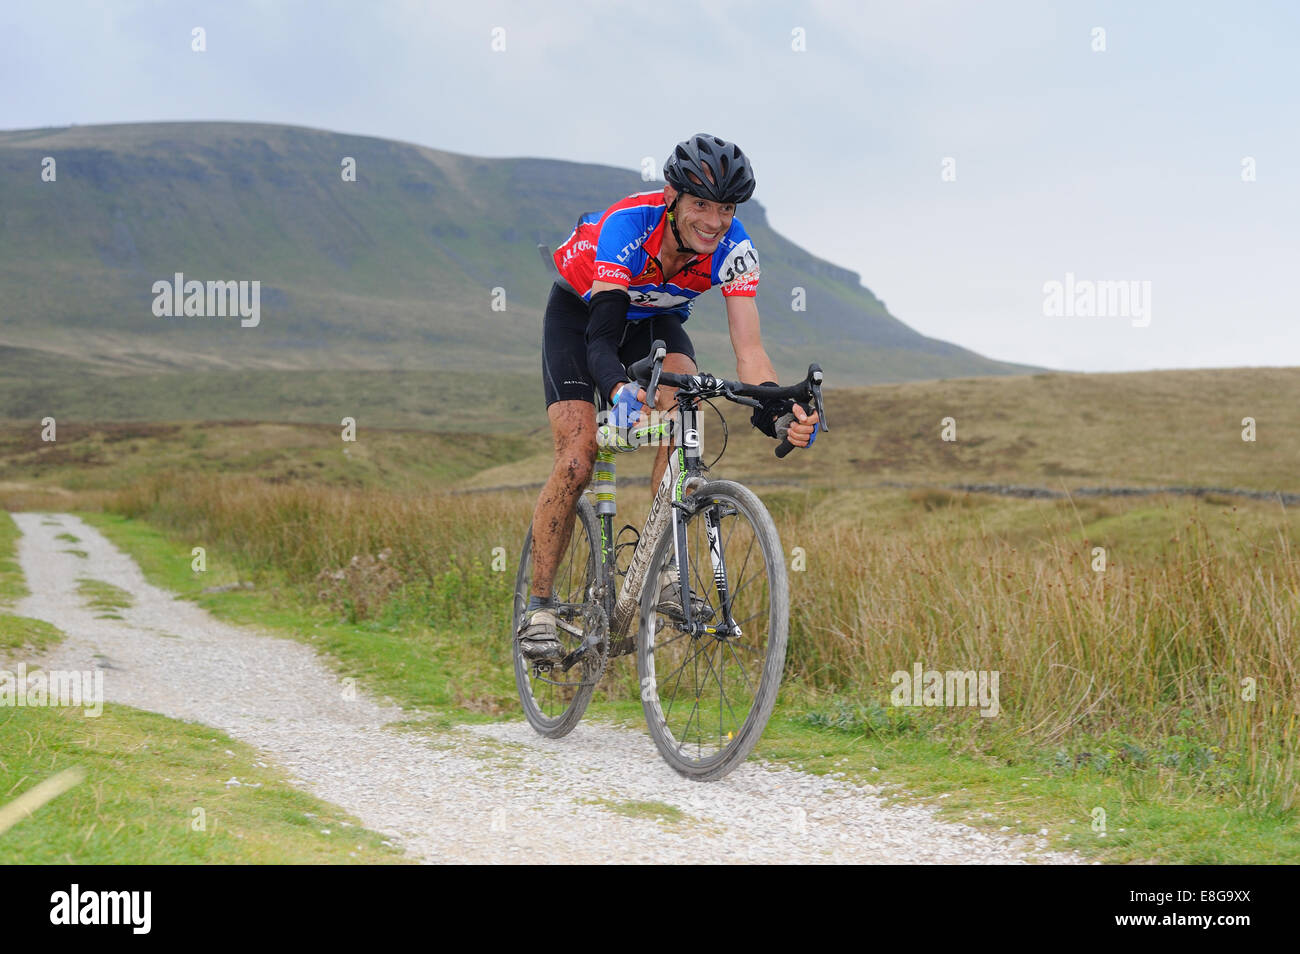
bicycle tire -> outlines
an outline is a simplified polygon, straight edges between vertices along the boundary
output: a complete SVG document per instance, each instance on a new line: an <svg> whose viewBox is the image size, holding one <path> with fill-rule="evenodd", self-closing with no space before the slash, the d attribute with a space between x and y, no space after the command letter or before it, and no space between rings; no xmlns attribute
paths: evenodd
<svg viewBox="0 0 1300 954"><path fill-rule="evenodd" d="M522 656L515 641L518 622L528 601L532 575L532 529L530 525L524 541L517 573L509 634L518 694L528 722L541 735L552 738L564 737L578 724L588 705L604 669L608 647L607 619L603 652L580 662L565 677L563 686L540 678L532 664ZM588 610L604 620L604 610L592 598L592 588L600 578L599 523L591 503L584 494L578 504L570 543L557 566L553 588L561 602L588 604ZM582 641L562 628L557 634L566 649L573 649ZM574 562L579 558L586 565L579 580L574 578ZM577 543L580 533L586 545ZM545 698L537 699L539 691Z"/></svg>
<svg viewBox="0 0 1300 954"><path fill-rule="evenodd" d="M774 522L759 498L742 485L728 479L706 482L693 496L703 505L687 518L686 533L691 585L721 620L718 580L706 581L701 573L712 571L705 533L705 514L712 509L722 517L742 515L762 554L766 586L741 599L744 588L757 580L759 571L748 577L746 557L726 551L737 530L720 529L719 541L726 572L723 582L734 602L732 616L737 622L756 605L766 610L764 622L750 626L752 618L744 618L741 637L691 636L673 624L674 617L659 610L659 585L646 585L642 596L637 661L643 707L650 733L662 757L682 776L702 782L722 778L746 760L765 728L775 703L785 663L789 624L789 591L784 556ZM719 693L717 751L705 754L703 693L696 686L692 711L683 722L677 707L680 686L689 667L698 678L701 656L716 677ZM737 721L733 701L743 694L727 695L728 667L743 667L743 659L760 660L763 666L757 679L731 683L743 687L749 705L742 722L728 730L727 723ZM657 582L674 542L670 531L659 540L650 563L651 581ZM695 722L698 737L691 746L691 722ZM762 637L763 647L758 648L756 634ZM704 567L700 566L701 538Z"/></svg>

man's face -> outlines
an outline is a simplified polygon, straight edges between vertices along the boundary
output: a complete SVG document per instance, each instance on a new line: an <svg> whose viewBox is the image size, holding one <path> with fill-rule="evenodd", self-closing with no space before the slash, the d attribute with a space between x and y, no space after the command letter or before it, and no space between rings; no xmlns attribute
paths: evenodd
<svg viewBox="0 0 1300 954"><path fill-rule="evenodd" d="M687 193L680 193L675 213L679 231L684 242L701 254L710 254L716 250L722 238L731 226L736 206L732 203L722 204Z"/></svg>

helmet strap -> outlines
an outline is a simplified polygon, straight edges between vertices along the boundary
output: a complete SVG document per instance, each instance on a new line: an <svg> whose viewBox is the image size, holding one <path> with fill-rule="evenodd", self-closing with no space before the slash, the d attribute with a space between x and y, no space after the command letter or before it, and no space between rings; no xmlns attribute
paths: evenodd
<svg viewBox="0 0 1300 954"><path fill-rule="evenodd" d="M682 239L675 218L674 210L681 194L680 191L674 198L666 211L666 215L678 246L677 253L682 254L689 253L694 256L699 254L696 250L686 245Z"/></svg>

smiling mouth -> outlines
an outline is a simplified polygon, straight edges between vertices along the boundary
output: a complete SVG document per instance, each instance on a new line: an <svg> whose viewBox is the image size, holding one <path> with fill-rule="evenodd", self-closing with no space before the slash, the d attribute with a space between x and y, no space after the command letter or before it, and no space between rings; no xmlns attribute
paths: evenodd
<svg viewBox="0 0 1300 954"><path fill-rule="evenodd" d="M693 227L695 232L703 239L707 242L711 242L717 239L719 232L705 232L697 227Z"/></svg>

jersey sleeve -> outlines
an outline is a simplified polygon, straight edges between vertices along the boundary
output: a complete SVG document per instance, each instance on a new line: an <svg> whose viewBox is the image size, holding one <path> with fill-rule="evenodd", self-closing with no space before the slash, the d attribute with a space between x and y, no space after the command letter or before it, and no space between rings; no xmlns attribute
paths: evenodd
<svg viewBox="0 0 1300 954"><path fill-rule="evenodd" d="M630 285L632 274L630 262L648 233L645 227L645 209L638 207L629 207L610 212L601 226L594 258L593 281L608 282L626 287Z"/></svg>
<svg viewBox="0 0 1300 954"><path fill-rule="evenodd" d="M713 284L720 285L723 297L755 297L758 285L760 269L757 251L739 219L733 219L732 225L714 256Z"/></svg>

